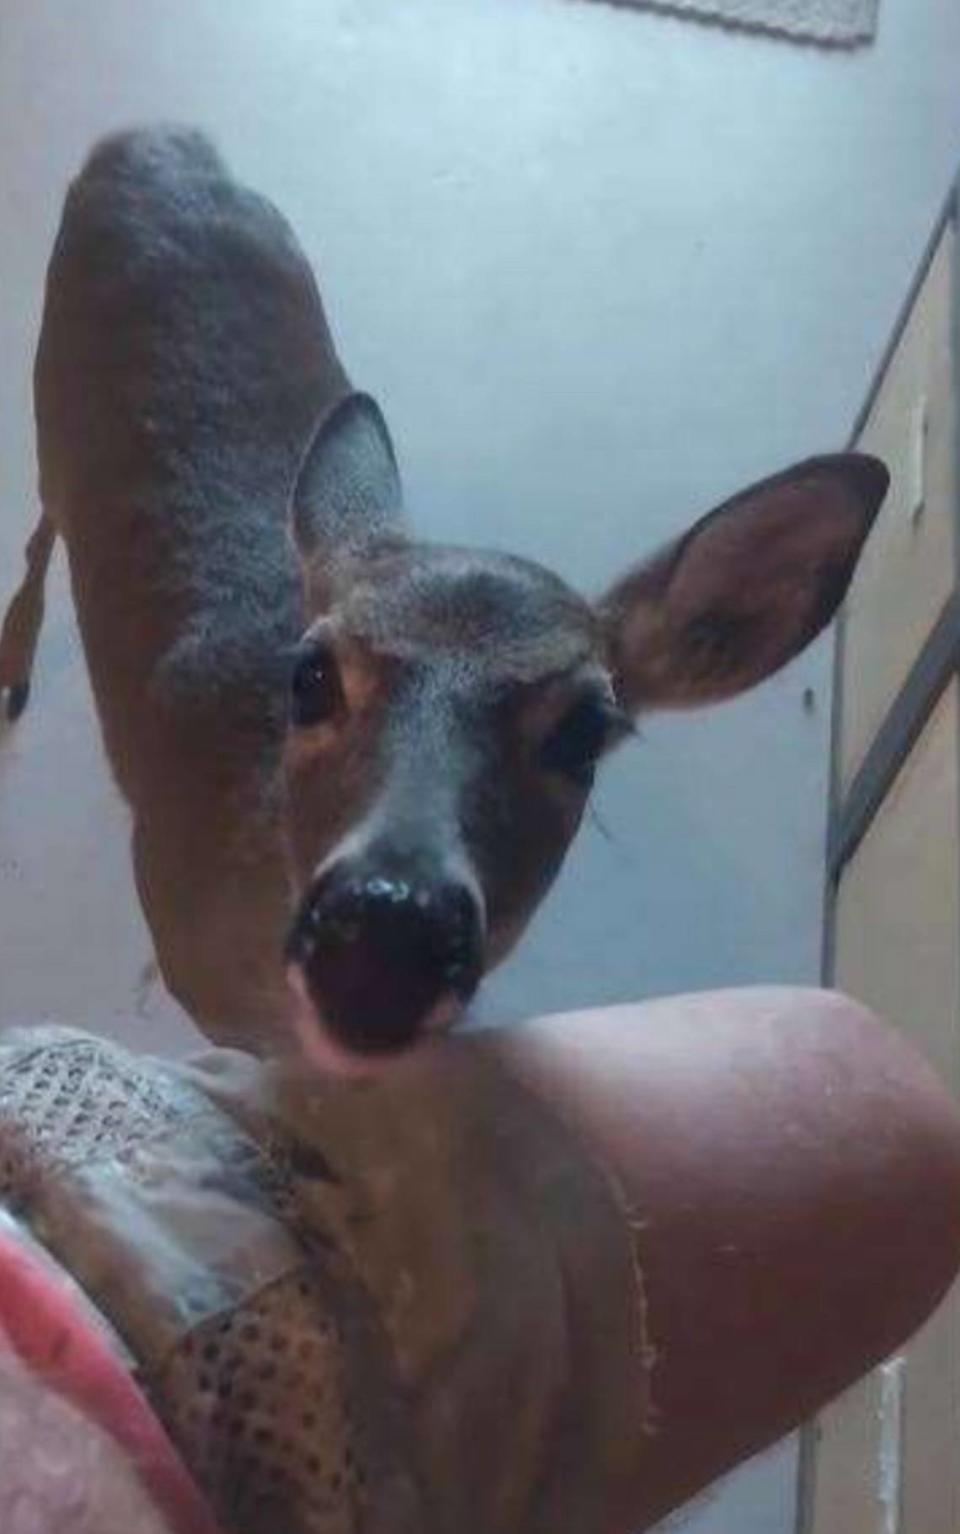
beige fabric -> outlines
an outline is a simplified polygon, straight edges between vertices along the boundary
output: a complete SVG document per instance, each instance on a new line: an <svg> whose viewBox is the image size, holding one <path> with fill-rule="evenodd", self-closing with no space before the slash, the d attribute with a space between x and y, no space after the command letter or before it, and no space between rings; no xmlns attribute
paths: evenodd
<svg viewBox="0 0 960 1534"><path fill-rule="evenodd" d="M97 1301L135 1355L154 1404L226 1523L240 1534L347 1534L429 1534L606 1534L637 1470L649 1400L641 1307L627 1224L609 1180L544 1108L474 1049L440 1050L375 1085L332 1086L303 1081L224 1050L179 1071L82 1036L44 1031L15 1035L0 1053L0 1166L9 1201Z"/></svg>

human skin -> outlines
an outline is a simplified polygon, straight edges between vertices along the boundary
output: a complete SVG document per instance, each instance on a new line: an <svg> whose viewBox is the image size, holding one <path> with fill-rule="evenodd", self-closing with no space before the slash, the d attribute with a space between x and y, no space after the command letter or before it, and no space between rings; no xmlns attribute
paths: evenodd
<svg viewBox="0 0 960 1534"><path fill-rule="evenodd" d="M655 1431L638 1437L635 1481L616 1534L637 1534L739 1462L794 1427L903 1343L935 1307L960 1265L960 1116L953 1100L903 1036L842 995L813 989L773 988L709 993L545 1018L459 1045L488 1051L572 1125L621 1183L634 1227L655 1361L652 1379Z"/></svg>

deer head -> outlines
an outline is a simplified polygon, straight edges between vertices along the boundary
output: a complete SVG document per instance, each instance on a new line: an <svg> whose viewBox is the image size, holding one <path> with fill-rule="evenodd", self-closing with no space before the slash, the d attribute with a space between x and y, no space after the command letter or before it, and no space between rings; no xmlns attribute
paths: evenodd
<svg viewBox="0 0 960 1534"><path fill-rule="evenodd" d="M293 499L292 528L302 566L307 622L291 670L289 730L284 754L290 858L296 905L286 950L302 1037L344 1068L403 1050L454 1020L485 973L509 952L555 877L581 820L598 765L631 731L634 718L644 711L711 704L753 687L789 662L830 622L844 594L889 478L878 460L850 453L811 459L743 491L697 522L678 541L622 574L599 600L591 601L541 565L504 554L418 542L407 534L394 452L380 412L369 397L352 393L321 423L304 459Z"/></svg>

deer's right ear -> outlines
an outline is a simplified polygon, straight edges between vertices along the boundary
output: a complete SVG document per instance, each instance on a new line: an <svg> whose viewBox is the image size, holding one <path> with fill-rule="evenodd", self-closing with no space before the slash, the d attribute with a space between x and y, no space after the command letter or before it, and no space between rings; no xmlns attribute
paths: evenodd
<svg viewBox="0 0 960 1534"><path fill-rule="evenodd" d="M387 426L375 401L364 393L351 393L337 403L319 424L301 463L292 498L292 532L299 552L306 561L330 553L355 550L374 539L399 531L403 495L396 460Z"/></svg>

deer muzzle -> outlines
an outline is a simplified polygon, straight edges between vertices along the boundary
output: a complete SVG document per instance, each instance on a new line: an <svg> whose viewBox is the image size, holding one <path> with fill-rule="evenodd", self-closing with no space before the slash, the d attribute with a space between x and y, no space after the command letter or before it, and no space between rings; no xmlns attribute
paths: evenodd
<svg viewBox="0 0 960 1534"><path fill-rule="evenodd" d="M476 989L484 967L485 927L480 895L468 884L448 877L429 878L396 868L359 868L347 862L322 872L303 897L287 942L287 960L292 969L295 989L315 1015L315 1023L342 1050L360 1057L397 1054L452 1022Z"/></svg>

